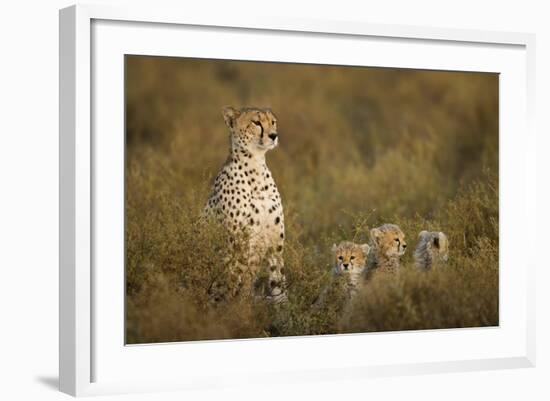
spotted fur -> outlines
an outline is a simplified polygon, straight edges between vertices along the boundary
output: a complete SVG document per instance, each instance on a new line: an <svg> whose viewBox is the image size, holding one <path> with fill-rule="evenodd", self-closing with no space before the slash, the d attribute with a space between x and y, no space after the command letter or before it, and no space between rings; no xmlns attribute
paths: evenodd
<svg viewBox="0 0 550 401"><path fill-rule="evenodd" d="M367 244L357 244L348 241L344 241L337 245L333 244L332 250L335 259L333 271L333 275L336 277L344 276L348 279L347 286L348 294L350 298L356 294L358 289L365 279L365 272L367 257L371 247Z"/></svg>
<svg viewBox="0 0 550 401"><path fill-rule="evenodd" d="M334 258L332 272L332 278L326 287L323 288L319 295L313 303L313 308L317 310L329 307L333 307L342 312L350 301L361 289L366 282L366 266L367 256L371 247L367 244L357 244L347 241L343 241L337 245L333 245L331 250Z"/></svg>
<svg viewBox="0 0 550 401"><path fill-rule="evenodd" d="M375 269L379 271L394 272L398 270L400 266L400 259L404 254L408 245L405 240L405 236L401 229L396 224L385 224L379 227L371 229L370 233L371 241L371 250L367 265L368 271Z"/></svg>
<svg viewBox="0 0 550 401"><path fill-rule="evenodd" d="M265 155L267 151L275 148L278 144L277 124L276 117L270 109L251 108L236 109L232 107L224 107L223 116L230 133L230 145L229 156L215 179L211 195L205 209L205 213L218 217L229 230L235 233L246 233L248 242L245 262L237 268L242 291L255 289L256 295L262 295L275 302L279 302L286 299L285 280L282 257L285 237L283 208L280 195L271 172L266 164ZM260 282L259 277L268 277Z"/></svg>

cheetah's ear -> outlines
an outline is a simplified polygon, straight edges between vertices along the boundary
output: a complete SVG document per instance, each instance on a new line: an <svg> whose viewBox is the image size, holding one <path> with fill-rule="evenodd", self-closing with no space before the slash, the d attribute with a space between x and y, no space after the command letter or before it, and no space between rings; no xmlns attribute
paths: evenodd
<svg viewBox="0 0 550 401"><path fill-rule="evenodd" d="M222 112L226 125L230 128L233 128L235 120L238 116L239 116L240 112L234 108L230 106L225 106L227 107L223 107Z"/></svg>
<svg viewBox="0 0 550 401"><path fill-rule="evenodd" d="M441 244L448 247L448 240L446 236L443 232L439 232L434 234L434 245L438 248L440 248L442 246Z"/></svg>
<svg viewBox="0 0 550 401"><path fill-rule="evenodd" d="M337 249L337 245L335 244L333 244L331 248L331 251L334 253L336 253Z"/></svg>
<svg viewBox="0 0 550 401"><path fill-rule="evenodd" d="M428 234L428 231L424 230L422 231L418 234L418 238L420 239L424 237L424 236Z"/></svg>
<svg viewBox="0 0 550 401"><path fill-rule="evenodd" d="M448 248L448 244L449 242L447 237L443 232L439 232L438 236L440 241L440 242L444 242L447 246Z"/></svg>
<svg viewBox="0 0 550 401"><path fill-rule="evenodd" d="M378 245L378 241L379 239L382 235L382 231L381 230L377 228L374 228L370 230L370 236L374 243Z"/></svg>
<svg viewBox="0 0 550 401"><path fill-rule="evenodd" d="M365 243L366 244L361 244L360 246L365 256L367 256L368 255L370 250L370 246L369 245Z"/></svg>

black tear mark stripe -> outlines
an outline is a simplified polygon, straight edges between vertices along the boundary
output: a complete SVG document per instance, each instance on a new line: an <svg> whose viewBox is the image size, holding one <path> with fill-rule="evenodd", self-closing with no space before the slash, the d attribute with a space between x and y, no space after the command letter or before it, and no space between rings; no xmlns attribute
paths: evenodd
<svg viewBox="0 0 550 401"><path fill-rule="evenodd" d="M258 121L252 121L255 125L260 127L261 129L261 138L263 138L264 134L264 130L262 124Z"/></svg>

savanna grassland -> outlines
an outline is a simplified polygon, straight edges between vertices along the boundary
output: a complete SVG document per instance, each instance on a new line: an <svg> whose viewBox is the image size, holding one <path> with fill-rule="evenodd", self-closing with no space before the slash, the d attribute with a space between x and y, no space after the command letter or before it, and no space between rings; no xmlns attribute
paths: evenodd
<svg viewBox="0 0 550 401"><path fill-rule="evenodd" d="M128 56L126 62L126 239L127 343L139 343L193 340L484 326L498 325L498 204L498 75L491 74L242 62ZM208 300L208 291L214 281L233 280L222 262L228 239L224 229L199 219L215 175L227 157L230 139L220 111L223 105L271 107L277 116L280 145L267 154L267 162L280 191L285 213L286 238L284 255L289 301L278 308L244 297L213 306ZM369 229L388 222L400 225L410 245L397 275L376 274L343 314L341 292L336 288L331 302L321 308L311 308L320 292L331 282L332 244L345 240L369 242ZM418 234L422 229L444 231L450 240L450 256L447 268L423 273L414 269L412 256Z"/></svg>

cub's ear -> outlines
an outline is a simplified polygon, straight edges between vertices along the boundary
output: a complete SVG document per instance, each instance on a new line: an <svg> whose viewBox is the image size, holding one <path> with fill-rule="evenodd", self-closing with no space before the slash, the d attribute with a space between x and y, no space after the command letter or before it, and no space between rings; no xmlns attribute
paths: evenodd
<svg viewBox="0 0 550 401"><path fill-rule="evenodd" d="M420 239L424 237L424 236L428 234L428 231L424 230L422 231L418 234L418 238Z"/></svg>
<svg viewBox="0 0 550 401"><path fill-rule="evenodd" d="M367 256L368 255L370 250L370 246L369 245L365 243L366 244L361 244L360 246L365 256Z"/></svg>
<svg viewBox="0 0 550 401"><path fill-rule="evenodd" d="M370 230L370 236L374 243L377 244L379 240L382 235L382 231L381 230L377 228L374 228Z"/></svg>
<svg viewBox="0 0 550 401"><path fill-rule="evenodd" d="M331 251L334 253L336 253L337 249L337 245L335 244L333 244L331 248Z"/></svg>
<svg viewBox="0 0 550 401"><path fill-rule="evenodd" d="M448 239L446 235L442 232L440 232L439 231L438 236L440 243L443 242L448 248Z"/></svg>
<svg viewBox="0 0 550 401"><path fill-rule="evenodd" d="M230 106L225 106L227 107L223 107L222 112L226 125L230 128L233 128L236 119L240 114L240 112L234 108Z"/></svg>
<svg viewBox="0 0 550 401"><path fill-rule="evenodd" d="M440 239L439 234L438 234L434 235L434 236L432 241L435 247L439 249L440 245Z"/></svg>

